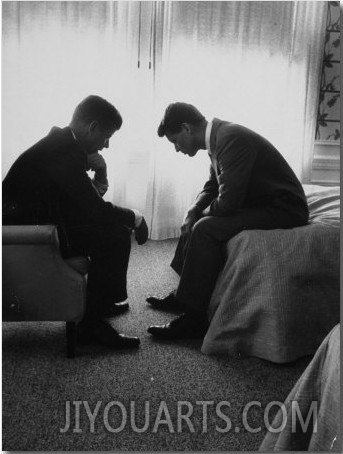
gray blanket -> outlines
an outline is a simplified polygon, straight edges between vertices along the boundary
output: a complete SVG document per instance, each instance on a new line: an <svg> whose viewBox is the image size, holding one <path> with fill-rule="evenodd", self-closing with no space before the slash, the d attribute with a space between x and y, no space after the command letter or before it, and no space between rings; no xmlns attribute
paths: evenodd
<svg viewBox="0 0 343 454"><path fill-rule="evenodd" d="M210 327L203 341L202 352L206 354L222 353L232 355L250 355L280 363L292 361L302 356L314 353L326 335L339 320L339 188L328 188L317 186L304 186L310 210L310 224L299 228L267 231L257 230L242 232L226 244L227 261L218 279L209 306Z"/></svg>

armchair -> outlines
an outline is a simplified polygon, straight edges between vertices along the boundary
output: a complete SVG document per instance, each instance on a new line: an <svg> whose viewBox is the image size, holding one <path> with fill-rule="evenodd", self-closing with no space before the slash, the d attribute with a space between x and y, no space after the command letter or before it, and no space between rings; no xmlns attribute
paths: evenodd
<svg viewBox="0 0 343 454"><path fill-rule="evenodd" d="M76 325L83 317L86 306L86 276L88 259L83 257L64 260L60 253L57 229L54 225L22 225L18 226L3 226L2 234L3 244L2 254L3 304L3 321L66 321L67 356L72 358L75 354L76 336Z"/></svg>

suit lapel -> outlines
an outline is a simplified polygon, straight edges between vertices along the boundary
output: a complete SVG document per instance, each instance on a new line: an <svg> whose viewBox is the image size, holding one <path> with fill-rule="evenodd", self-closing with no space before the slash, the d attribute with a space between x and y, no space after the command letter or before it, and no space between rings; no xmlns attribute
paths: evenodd
<svg viewBox="0 0 343 454"><path fill-rule="evenodd" d="M217 180L220 174L220 170L217 162L216 155L217 134L218 129L222 121L216 118L214 118L212 124L212 128L210 138L210 145L211 151L209 154L211 161L217 177Z"/></svg>
<svg viewBox="0 0 343 454"><path fill-rule="evenodd" d="M210 138L210 142L211 154L212 156L215 155L217 138L217 132L218 128L221 123L221 120L214 118L212 122L212 128Z"/></svg>

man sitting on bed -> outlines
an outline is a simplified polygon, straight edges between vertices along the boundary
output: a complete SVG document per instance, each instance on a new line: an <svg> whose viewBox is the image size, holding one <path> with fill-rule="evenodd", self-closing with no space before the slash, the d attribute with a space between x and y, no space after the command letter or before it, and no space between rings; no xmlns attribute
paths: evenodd
<svg viewBox="0 0 343 454"><path fill-rule="evenodd" d="M305 225L308 221L308 207L302 186L286 161L271 143L256 133L240 125L215 118L209 122L193 105L178 102L169 105L157 131L160 137L165 136L174 146L176 151L192 157L200 150L207 150L211 162L209 178L203 189L185 215L181 229L181 234L171 266L180 276L178 288L164 298L152 297L147 298L147 302L155 308L163 310L179 309L184 313L169 323L162 325L149 327L147 331L157 338L168 339L203 338L208 328L207 310L217 278L224 264L225 257L223 245L242 230L290 228Z"/></svg>

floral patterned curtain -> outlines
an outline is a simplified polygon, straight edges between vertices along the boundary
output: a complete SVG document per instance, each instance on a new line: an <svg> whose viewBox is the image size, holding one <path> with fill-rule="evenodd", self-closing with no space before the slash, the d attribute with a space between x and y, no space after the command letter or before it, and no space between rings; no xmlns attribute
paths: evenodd
<svg viewBox="0 0 343 454"><path fill-rule="evenodd" d="M325 46L322 67L316 129L316 140L336 141L340 141L340 2L330 1L328 4L328 9L326 25Z"/></svg>

